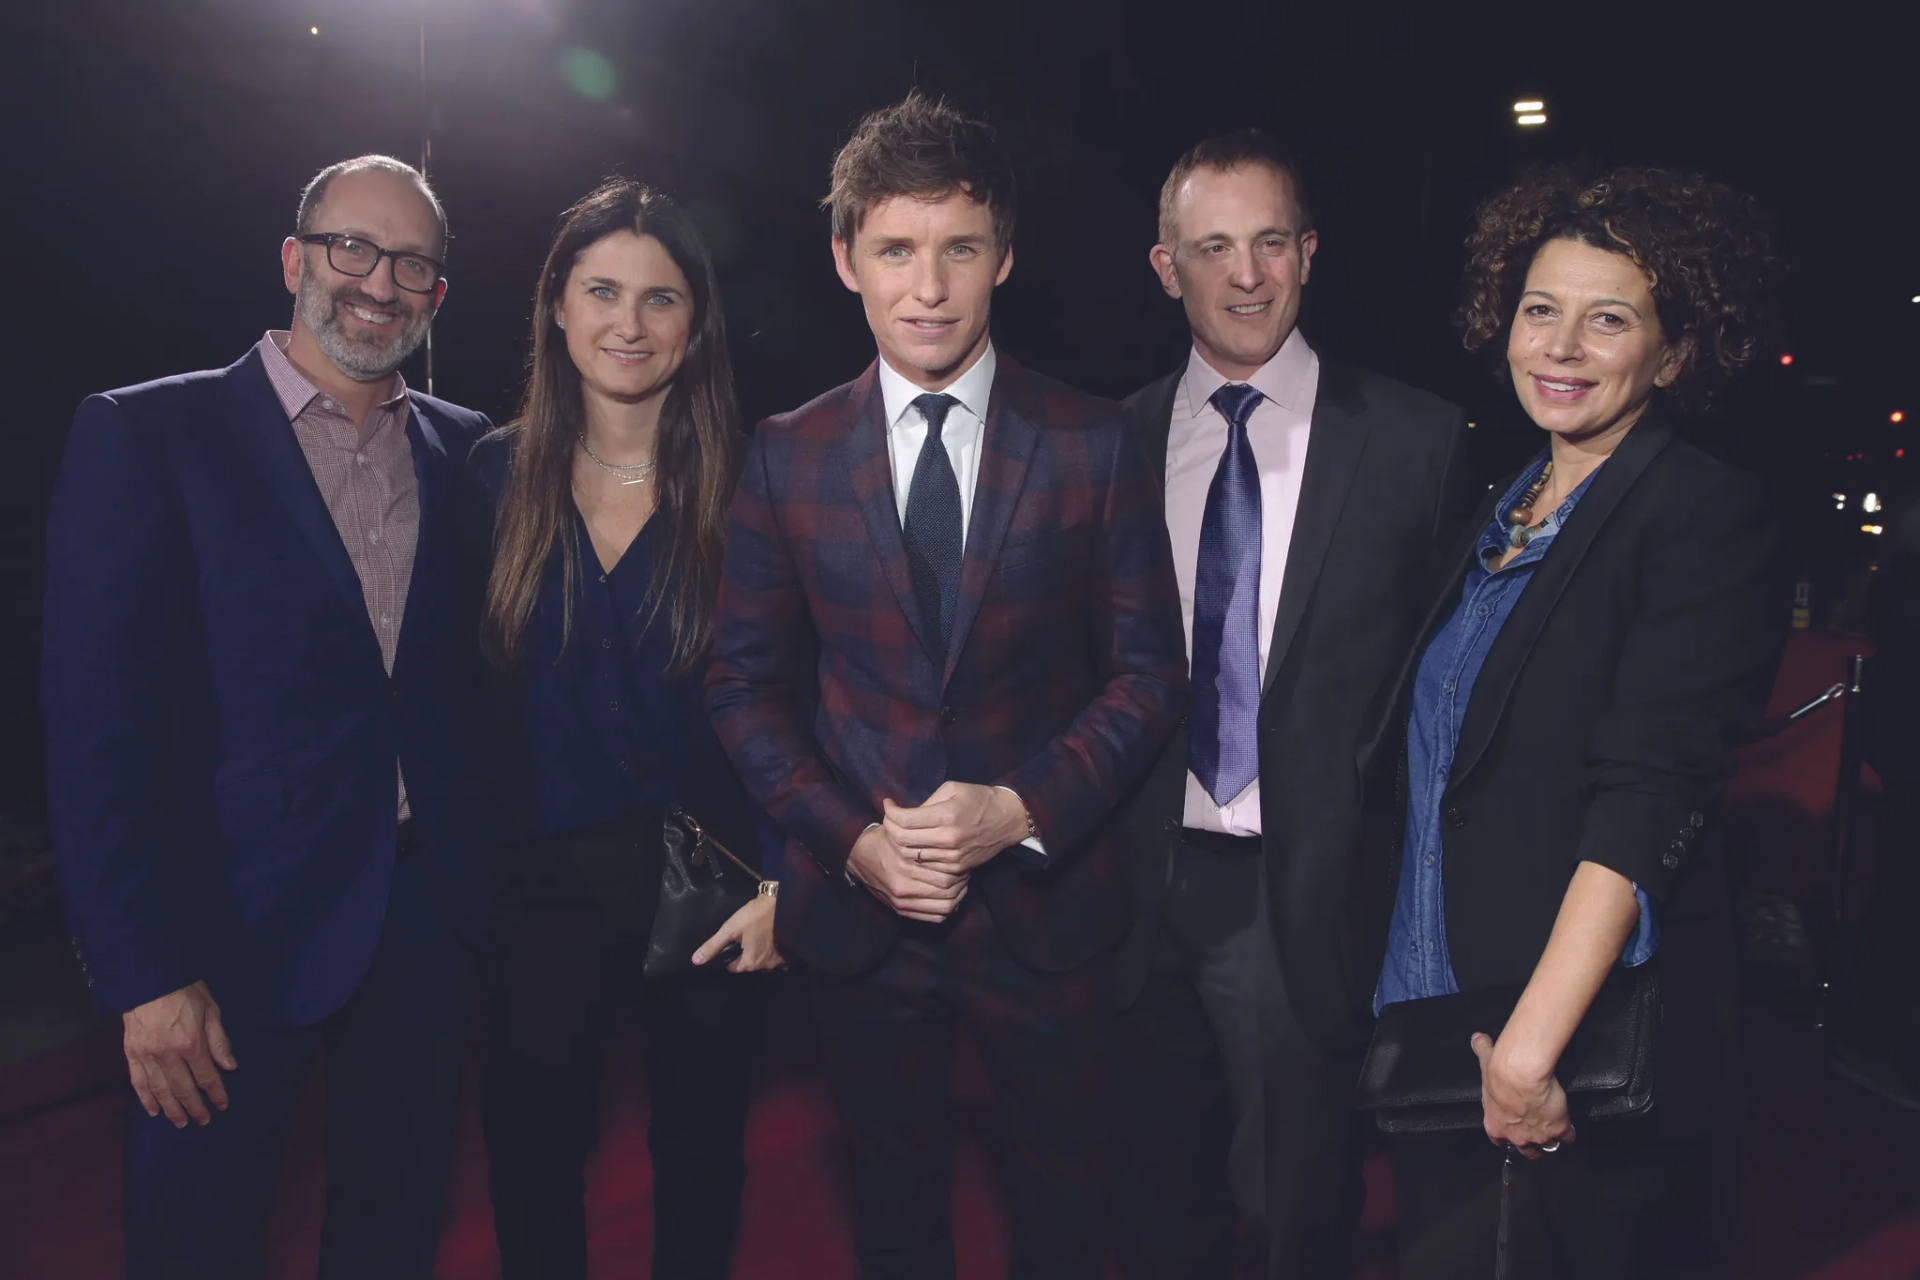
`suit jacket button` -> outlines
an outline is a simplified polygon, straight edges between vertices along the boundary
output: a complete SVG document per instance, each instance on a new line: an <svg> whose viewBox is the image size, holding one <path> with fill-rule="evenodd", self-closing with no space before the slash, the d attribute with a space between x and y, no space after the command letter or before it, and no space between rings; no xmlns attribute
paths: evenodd
<svg viewBox="0 0 1920 1280"><path fill-rule="evenodd" d="M1173 817L1169 816L1163 819L1162 826L1163 830L1169 833L1177 832L1180 828L1181 824L1179 820Z"/></svg>
<svg viewBox="0 0 1920 1280"><path fill-rule="evenodd" d="M954 709L950 706L942 706L940 710L940 722L944 725L951 725L955 722L956 716Z"/></svg>
<svg viewBox="0 0 1920 1280"><path fill-rule="evenodd" d="M1679 865L1680 859L1676 853L1670 851L1663 856L1662 861L1663 866L1670 870L1676 869Z"/></svg>
<svg viewBox="0 0 1920 1280"><path fill-rule="evenodd" d="M1182 727L1187 727L1189 724L1189 715L1184 714L1179 717L1178 723Z"/></svg>
<svg viewBox="0 0 1920 1280"><path fill-rule="evenodd" d="M1690 813L1688 820L1690 827L1698 829L1704 826L1705 820L1704 814L1698 811Z"/></svg>
<svg viewBox="0 0 1920 1280"><path fill-rule="evenodd" d="M1451 807L1445 811L1443 816L1448 825L1457 828L1464 827L1467 823L1467 815L1463 810L1457 807Z"/></svg>

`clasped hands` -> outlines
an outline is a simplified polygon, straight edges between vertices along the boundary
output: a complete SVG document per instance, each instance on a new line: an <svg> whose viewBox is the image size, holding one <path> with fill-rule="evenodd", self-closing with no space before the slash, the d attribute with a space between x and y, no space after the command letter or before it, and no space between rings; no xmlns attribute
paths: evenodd
<svg viewBox="0 0 1920 1280"><path fill-rule="evenodd" d="M1015 793L1000 787L948 781L940 786L923 804L910 808L883 800L884 821L869 828L858 838L848 856L848 871L896 913L909 920L936 923L948 917L965 897L972 871L1028 835L1026 807Z"/></svg>
<svg viewBox="0 0 1920 1280"><path fill-rule="evenodd" d="M1505 1037L1498 1041L1484 1033L1475 1033L1470 1044L1481 1065L1484 1129L1493 1143L1513 1146L1523 1158L1532 1159L1575 1139L1575 1129L1570 1120L1565 1090L1554 1074L1554 1063L1547 1063L1544 1068L1520 1060L1521 1054L1508 1049Z"/></svg>

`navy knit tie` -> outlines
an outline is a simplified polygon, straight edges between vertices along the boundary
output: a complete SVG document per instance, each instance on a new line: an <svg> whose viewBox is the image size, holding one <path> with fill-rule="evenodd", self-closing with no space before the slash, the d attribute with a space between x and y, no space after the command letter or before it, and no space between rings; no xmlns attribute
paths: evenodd
<svg viewBox="0 0 1920 1280"><path fill-rule="evenodd" d="M958 598L963 550L961 498L957 479L942 438L943 423L950 409L959 402L953 396L929 393L916 397L912 403L926 421L927 433L912 475L903 532L903 538L917 600L931 641L937 641L943 655L950 638Z"/></svg>
<svg viewBox="0 0 1920 1280"><path fill-rule="evenodd" d="M1209 489L1201 531L1194 599L1191 720L1189 739L1189 767L1216 802L1223 805L1239 795L1258 775L1257 720L1261 688L1258 643L1262 503L1258 468L1246 430L1251 414L1264 397L1249 385L1229 383L1216 390L1209 403L1228 421L1228 440Z"/></svg>

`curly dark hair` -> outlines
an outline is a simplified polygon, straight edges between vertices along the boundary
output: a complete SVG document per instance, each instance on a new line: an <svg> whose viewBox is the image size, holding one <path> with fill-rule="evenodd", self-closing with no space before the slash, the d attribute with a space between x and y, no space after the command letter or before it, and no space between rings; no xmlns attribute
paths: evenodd
<svg viewBox="0 0 1920 1280"><path fill-rule="evenodd" d="M1594 168L1560 165L1534 169L1478 207L1470 236L1459 322L1467 349L1491 356L1501 377L1506 376L1504 340L1514 319L1530 263L1548 240L1565 239L1628 256L1646 274L1661 326L1669 339L1692 338L1669 392L1684 408L1703 408L1724 384L1774 342L1778 322L1777 291L1784 269L1774 252L1767 218L1750 197L1700 175L1651 167Z"/></svg>

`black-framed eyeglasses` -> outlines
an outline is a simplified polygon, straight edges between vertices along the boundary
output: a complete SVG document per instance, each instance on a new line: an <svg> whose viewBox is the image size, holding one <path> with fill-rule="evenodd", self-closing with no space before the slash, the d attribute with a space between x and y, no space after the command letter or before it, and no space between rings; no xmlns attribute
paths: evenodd
<svg viewBox="0 0 1920 1280"><path fill-rule="evenodd" d="M325 246L329 264L339 273L362 278L369 276L376 270L382 257L392 259L394 283L403 290L418 293L431 293L444 276L444 264L427 256L411 252L385 249L363 237L345 233L315 233L296 236L300 243Z"/></svg>

